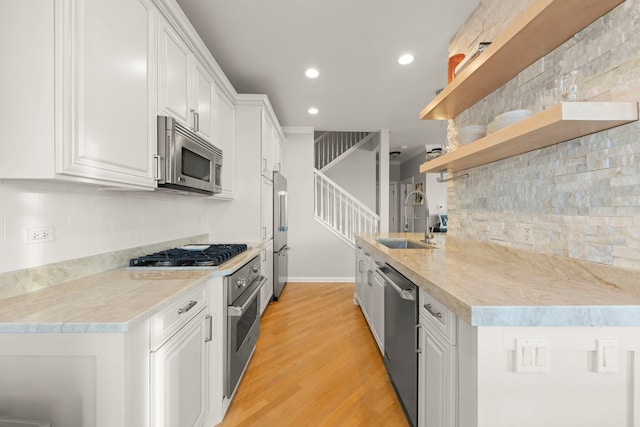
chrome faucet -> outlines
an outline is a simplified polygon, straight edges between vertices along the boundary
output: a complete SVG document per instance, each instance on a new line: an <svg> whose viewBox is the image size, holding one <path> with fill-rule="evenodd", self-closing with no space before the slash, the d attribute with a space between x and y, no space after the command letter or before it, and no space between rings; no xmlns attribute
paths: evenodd
<svg viewBox="0 0 640 427"><path fill-rule="evenodd" d="M428 200L425 193L419 190L414 190L407 194L404 204L404 232L409 232L409 227L407 213L408 201L411 196L415 194L419 194L423 197L425 206L425 227L424 238L423 242L429 244L433 244L434 236L430 229L429 224L429 215ZM412 220L423 219L413 217Z"/></svg>

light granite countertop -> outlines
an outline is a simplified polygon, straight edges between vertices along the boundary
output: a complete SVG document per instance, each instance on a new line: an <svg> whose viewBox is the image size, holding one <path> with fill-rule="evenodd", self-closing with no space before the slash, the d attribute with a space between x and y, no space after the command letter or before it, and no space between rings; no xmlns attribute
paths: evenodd
<svg viewBox="0 0 640 427"><path fill-rule="evenodd" d="M393 233L387 234L357 236L358 245L364 245L378 261L386 262L445 305L472 326L640 326L640 272L581 261L498 245L439 235L440 245L434 249L390 249L374 240L380 237L422 239L422 233Z"/></svg>
<svg viewBox="0 0 640 427"><path fill-rule="evenodd" d="M125 332L163 308L175 299L197 286L210 277L229 275L260 253L260 248L251 248L216 268L123 268L92 275L45 288L37 291L25 293L1 300L0 305L0 333L120 333Z"/></svg>

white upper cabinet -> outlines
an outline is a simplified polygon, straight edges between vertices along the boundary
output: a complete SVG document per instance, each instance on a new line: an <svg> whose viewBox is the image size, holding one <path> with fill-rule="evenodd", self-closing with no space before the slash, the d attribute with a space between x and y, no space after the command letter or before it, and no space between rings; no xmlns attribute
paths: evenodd
<svg viewBox="0 0 640 427"><path fill-rule="evenodd" d="M156 9L150 0L60 0L47 2L29 0L17 2L3 2L0 11L4 19L0 48L3 57L12 59L2 65L0 110L12 129L2 129L3 140L12 142L12 149L3 156L0 164L1 178L56 178L114 185L121 184L146 187L155 187L153 161L156 144L155 112L156 108ZM25 36L17 44L14 36L18 33Z"/></svg>
<svg viewBox="0 0 640 427"><path fill-rule="evenodd" d="M262 229L261 241L265 242L273 238L273 181L265 176L262 177L261 194L261 207L262 211L261 220L261 231Z"/></svg>
<svg viewBox="0 0 640 427"><path fill-rule="evenodd" d="M156 129L153 123L155 107L155 35L156 11L150 0L85 0L69 2L70 13L63 16L63 31L59 58L63 59L61 94L56 100L62 111L61 126L62 142L59 146L59 158L58 173L154 187L152 160L156 145Z"/></svg>
<svg viewBox="0 0 640 427"><path fill-rule="evenodd" d="M263 109L262 116L262 127L261 150L261 165L262 175L268 178L272 179L273 175L273 155L272 148L273 144L274 126L272 120Z"/></svg>
<svg viewBox="0 0 640 427"><path fill-rule="evenodd" d="M159 45L158 58L159 68L158 106L159 114L171 116L188 126L193 126L193 122L189 122L189 90L189 76L191 72L190 63L191 51L181 38L165 19L159 19Z"/></svg>
<svg viewBox="0 0 640 427"><path fill-rule="evenodd" d="M233 103L218 85L216 85L215 99L214 104L214 118L215 126L213 132L213 143L223 151L222 190L223 191L214 197L218 198L224 198L228 199L233 198L235 187L235 107Z"/></svg>
<svg viewBox="0 0 640 427"><path fill-rule="evenodd" d="M187 45L175 30L165 19L160 19L159 50L158 114L171 116L181 122L203 138L211 143L213 138L215 83L214 79L204 66L195 56Z"/></svg>
<svg viewBox="0 0 640 427"><path fill-rule="evenodd" d="M217 87L212 76L200 62L194 60L194 87L193 91L194 97L194 107L192 113L196 119L196 132L205 139L213 142L214 127L215 115L214 106Z"/></svg>

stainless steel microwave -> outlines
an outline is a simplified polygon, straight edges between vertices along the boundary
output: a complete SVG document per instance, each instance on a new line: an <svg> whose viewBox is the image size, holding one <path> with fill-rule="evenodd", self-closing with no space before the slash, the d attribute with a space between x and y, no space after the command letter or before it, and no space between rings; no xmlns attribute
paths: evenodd
<svg viewBox="0 0 640 427"><path fill-rule="evenodd" d="M221 192L222 160L222 150L212 145L172 118L165 116L158 116L158 153L156 157L158 164L158 189L190 194L203 194L210 195Z"/></svg>

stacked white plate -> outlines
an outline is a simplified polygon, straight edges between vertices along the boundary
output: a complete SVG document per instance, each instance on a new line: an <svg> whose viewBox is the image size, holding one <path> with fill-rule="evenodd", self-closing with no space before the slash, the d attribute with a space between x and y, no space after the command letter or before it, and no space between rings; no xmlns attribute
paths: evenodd
<svg viewBox="0 0 640 427"><path fill-rule="evenodd" d="M467 144L477 140L485 136L487 131L486 127L482 125L469 125L461 128L458 133L458 140L462 145Z"/></svg>
<svg viewBox="0 0 640 427"><path fill-rule="evenodd" d="M516 123L525 119L533 115L533 111L528 109L523 109L519 110L515 110L504 113L497 116L487 127L488 133L492 133Z"/></svg>

